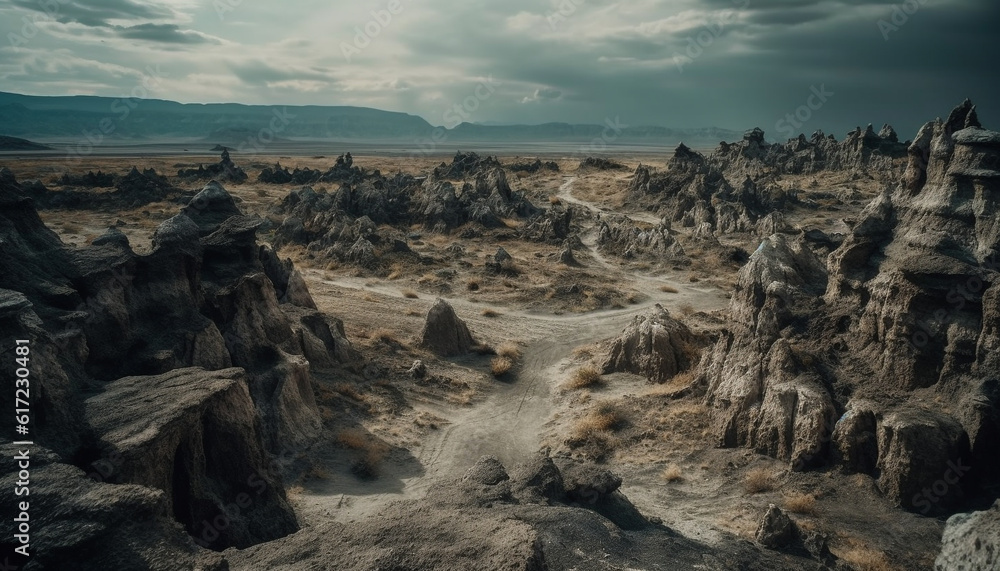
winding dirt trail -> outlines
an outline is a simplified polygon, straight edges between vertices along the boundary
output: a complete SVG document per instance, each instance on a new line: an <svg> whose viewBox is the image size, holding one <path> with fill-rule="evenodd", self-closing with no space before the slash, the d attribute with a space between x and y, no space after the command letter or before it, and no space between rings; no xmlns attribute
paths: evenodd
<svg viewBox="0 0 1000 571"><path fill-rule="evenodd" d="M504 316L503 325L476 323L478 317L469 318L470 326L501 327L507 337L525 341L521 362L510 381L493 383L486 398L465 407L452 407L431 403L412 403L417 412L425 411L445 420L440 429L429 433L407 459L386 462L381 480L373 483L360 482L351 476L334 477L320 490L316 490L304 497L300 508L307 521L314 517L331 518L341 521L359 520L390 501L421 497L435 484L459 476L483 455L494 455L508 466L524 461L540 449L542 436L556 409L555 394L567 373L574 348L614 336L634 317L658 303L672 310L686 303L701 312L724 308L728 302L722 291L710 286L694 287L689 283L662 276L644 276L626 272L600 254L596 247L595 224L584 231L593 241L584 240L596 262L609 272L632 284L646 295L643 301L625 308L566 315L542 314L495 306ZM334 279L324 270L306 270L306 281L329 287L377 293L390 299L386 303L404 303L404 296L396 284L339 276ZM476 316L489 305L458 298L444 298L463 316ZM572 177L560 187L560 199L602 213L598 206L572 197ZM661 290L662 285L672 285L678 293L666 293Z"/></svg>

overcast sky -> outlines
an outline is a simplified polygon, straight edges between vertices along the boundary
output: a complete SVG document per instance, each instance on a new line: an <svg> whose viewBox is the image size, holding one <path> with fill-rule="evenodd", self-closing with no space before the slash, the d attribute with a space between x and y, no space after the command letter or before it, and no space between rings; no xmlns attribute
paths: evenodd
<svg viewBox="0 0 1000 571"><path fill-rule="evenodd" d="M1000 2L989 0L791 0L643 0L615 2L604 0L280 0L0 0L0 90L39 95L94 94L118 97L132 93L150 71L160 74L149 96L185 102L354 105L414 113L437 125L447 124L445 113L462 102L477 109L468 116L474 122L533 123L549 122L600 123L617 117L623 124L744 129L759 125L773 137L777 122L790 112L809 117L798 131L827 130L840 136L858 124L891 122L904 138L912 138L921 123L945 114L967 96L974 99L987 126L1000 127L1000 76L997 72L997 29L1000 24ZM812 86L834 94L810 100ZM819 108L806 113L798 107L809 103Z"/></svg>

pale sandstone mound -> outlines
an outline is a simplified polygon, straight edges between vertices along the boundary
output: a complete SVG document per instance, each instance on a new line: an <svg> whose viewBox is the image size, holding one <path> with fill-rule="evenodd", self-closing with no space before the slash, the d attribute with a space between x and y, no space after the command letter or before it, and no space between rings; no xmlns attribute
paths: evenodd
<svg viewBox="0 0 1000 571"><path fill-rule="evenodd" d="M434 306L429 310L421 336L421 345L441 356L455 356L469 353L475 344L473 337L465 322L458 317L451 305L442 299L438 299Z"/></svg>
<svg viewBox="0 0 1000 571"><path fill-rule="evenodd" d="M685 324L671 317L667 310L657 303L655 310L649 315L637 316L613 342L602 366L603 373L626 372L645 376L650 382L663 383L671 379L674 375L687 370L696 364L698 340Z"/></svg>

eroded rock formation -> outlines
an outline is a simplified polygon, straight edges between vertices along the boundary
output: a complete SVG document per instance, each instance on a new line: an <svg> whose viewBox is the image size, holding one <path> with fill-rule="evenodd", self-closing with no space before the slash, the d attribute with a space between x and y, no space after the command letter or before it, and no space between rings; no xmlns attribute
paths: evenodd
<svg viewBox="0 0 1000 571"><path fill-rule="evenodd" d="M681 322L671 317L667 310L658 304L650 314L637 316L612 343L607 355L602 364L603 373L628 372L645 376L650 382L661 383L666 382L679 373L689 369L696 364L699 343L694 334Z"/></svg>
<svg viewBox="0 0 1000 571"><path fill-rule="evenodd" d="M708 404L714 408L720 442L730 446L747 446L791 462L796 469L827 461L875 476L881 491L904 507L924 514L953 510L966 496L997 477L986 469L1000 453L1000 290L997 257L1000 252L1000 134L980 127L973 105L967 101L945 119L927 123L909 149L907 176L901 185L873 201L825 264L815 257L801 238L777 235L765 240L742 272L730 307L734 323L704 363L701 372Z"/></svg>

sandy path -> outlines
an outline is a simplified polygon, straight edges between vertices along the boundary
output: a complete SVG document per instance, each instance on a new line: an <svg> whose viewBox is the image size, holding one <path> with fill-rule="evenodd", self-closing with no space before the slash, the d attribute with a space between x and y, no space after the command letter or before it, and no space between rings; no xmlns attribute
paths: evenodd
<svg viewBox="0 0 1000 571"><path fill-rule="evenodd" d="M626 272L599 254L593 227L588 229L584 240L597 262L624 281L632 282L647 296L643 301L625 308L604 310L581 314L556 315L522 311L502 306L492 307L504 314L502 325L480 317L481 310L491 305L458 298L444 297L469 324L474 331L491 329L507 338L525 340L522 361L509 382L494 382L487 397L468 407L452 407L429 403L412 403L416 412L427 411L446 421L439 430L430 432L419 446L410 451L411 457L386 461L381 480L374 482L361 482L349 475L336 475L320 489L310 490L298 507L307 520L317 517L348 521L364 518L389 501L422 497L432 485L460 475L483 455L494 455L509 467L528 458L540 449L542 436L555 410L555 393L565 378L573 348L615 336L634 317L658 303L671 310L687 304L702 312L723 309L729 303L721 290L703 284L699 287L669 277L640 275ZM321 270L305 270L304 275L312 291L335 289L372 292L387 297L387 304L408 303L397 284L337 275ZM560 198L598 213L601 208L571 196L573 178L560 187ZM669 284L677 289L677 293L665 293L659 288Z"/></svg>

